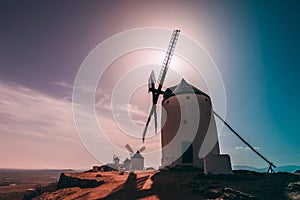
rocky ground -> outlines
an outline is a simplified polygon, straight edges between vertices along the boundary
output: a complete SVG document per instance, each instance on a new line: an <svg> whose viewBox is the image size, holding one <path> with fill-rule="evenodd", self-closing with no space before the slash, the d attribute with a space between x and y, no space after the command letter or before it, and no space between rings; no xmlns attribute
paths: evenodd
<svg viewBox="0 0 300 200"><path fill-rule="evenodd" d="M92 172L63 174L58 184L59 189L51 193L47 192L35 198L36 200L49 199L141 199L145 200L164 199L253 199L300 199L300 176L292 173L279 173L273 174L259 173L248 171L234 171L234 175L205 175L196 170L187 170L153 171L135 171L134 173L126 172L122 175L117 172Z"/></svg>

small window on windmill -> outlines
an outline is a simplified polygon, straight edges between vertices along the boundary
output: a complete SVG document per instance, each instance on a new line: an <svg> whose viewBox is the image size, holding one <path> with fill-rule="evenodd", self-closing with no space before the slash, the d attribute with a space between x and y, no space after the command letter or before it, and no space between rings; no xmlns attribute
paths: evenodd
<svg viewBox="0 0 300 200"><path fill-rule="evenodd" d="M187 120L184 120L183 123L186 124L187 124Z"/></svg>
<svg viewBox="0 0 300 200"><path fill-rule="evenodd" d="M169 104L169 101L165 102L168 104Z"/></svg>
<svg viewBox="0 0 300 200"><path fill-rule="evenodd" d="M208 100L208 98L205 98L206 103Z"/></svg>
<svg viewBox="0 0 300 200"><path fill-rule="evenodd" d="M189 100L190 100L190 96L186 96L186 99Z"/></svg>

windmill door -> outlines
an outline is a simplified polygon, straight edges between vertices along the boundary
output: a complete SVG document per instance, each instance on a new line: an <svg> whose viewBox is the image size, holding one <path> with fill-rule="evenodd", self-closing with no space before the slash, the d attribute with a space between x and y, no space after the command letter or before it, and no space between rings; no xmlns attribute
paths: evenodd
<svg viewBox="0 0 300 200"><path fill-rule="evenodd" d="M192 143L188 141L185 141L181 143L182 157L182 163L193 163L193 148Z"/></svg>

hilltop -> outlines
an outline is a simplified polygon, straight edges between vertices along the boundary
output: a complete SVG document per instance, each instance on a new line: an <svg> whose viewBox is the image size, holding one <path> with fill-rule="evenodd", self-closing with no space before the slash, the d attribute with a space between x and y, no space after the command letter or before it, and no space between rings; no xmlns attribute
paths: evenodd
<svg viewBox="0 0 300 200"><path fill-rule="evenodd" d="M274 174L260 173L243 170L238 170L234 171L234 175L205 175L194 169L187 170L180 170L158 171L160 170L127 172L121 174L118 172L95 172L73 173L63 173L58 184L59 189L53 192L47 192L35 198L36 200L49 199L142 199L146 200L159 199L300 199L300 175L289 173L278 173Z"/></svg>

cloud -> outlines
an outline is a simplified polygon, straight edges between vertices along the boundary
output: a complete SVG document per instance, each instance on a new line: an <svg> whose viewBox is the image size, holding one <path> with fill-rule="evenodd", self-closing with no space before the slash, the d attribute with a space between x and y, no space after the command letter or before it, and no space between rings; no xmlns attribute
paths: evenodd
<svg viewBox="0 0 300 200"><path fill-rule="evenodd" d="M230 131L224 130L220 133L222 134L219 134L219 137L223 137L230 136L232 135Z"/></svg>
<svg viewBox="0 0 300 200"><path fill-rule="evenodd" d="M65 82L61 81L57 81L53 82L53 84L63 87L67 89L73 89L73 85L71 85Z"/></svg>
<svg viewBox="0 0 300 200"><path fill-rule="evenodd" d="M124 121L130 125L132 123L142 127L144 126L147 118L148 117L146 111L141 109L136 105L130 104L131 103L116 104L112 105L111 103L111 95L107 93L106 93L102 90L97 90L96 95L96 99L98 100L96 103L96 108L97 114L100 119L110 117L110 119L114 119L112 114L116 115L115 116L115 119L118 119ZM114 107L114 113L113 113L113 109L112 106ZM130 119L127 119L129 115Z"/></svg>
<svg viewBox="0 0 300 200"><path fill-rule="evenodd" d="M256 150L259 150L261 148L259 147L252 147ZM248 147L246 147L245 150L247 151L248 150L252 150Z"/></svg>
<svg viewBox="0 0 300 200"><path fill-rule="evenodd" d="M244 150L247 151L252 149L249 147L240 146L236 146L235 149L236 150ZM256 150L259 150L261 148L259 147L252 147Z"/></svg>
<svg viewBox="0 0 300 200"><path fill-rule="evenodd" d="M23 86L15 83L0 81L0 151L5 153L0 153L0 159L1 167L23 167L42 168L78 167L76 168L86 167L91 164L96 162L87 152L81 144L75 129L73 120L71 103L69 100L56 98L35 90ZM78 160L74 160L76 154Z"/></svg>
<svg viewBox="0 0 300 200"><path fill-rule="evenodd" d="M53 82L53 84L59 87L62 91L64 96L63 95L62 99L70 101L72 100L72 97L73 85L67 83L63 81L57 81Z"/></svg>
<svg viewBox="0 0 300 200"><path fill-rule="evenodd" d="M74 125L71 100L67 98L60 98L54 97L39 91L34 90L16 83L0 81L0 167L27 168L87 168L99 163L87 152L81 142ZM135 149L140 148L143 144L147 148L145 153L150 152L159 148L159 135L148 140L146 145L141 143L140 136L142 129L136 132L138 137L133 137L125 134L116 124L112 115L109 95L102 91L96 91L100 97L96 105L97 114L101 127L112 143L122 148L124 151L122 157L128 154L124 146L127 143L131 144ZM125 105L117 105L117 112L122 115L129 111L130 115L135 117L132 122L142 126L146 123L141 118L147 115L137 107L129 104ZM106 153L109 160L100 160L103 162L110 162L111 156L116 152L111 152L107 148ZM159 162L159 159L153 157L150 161Z"/></svg>
<svg viewBox="0 0 300 200"><path fill-rule="evenodd" d="M149 137L147 139L145 144L141 143L142 132L143 132L148 115L147 110L143 110L136 105L129 103L111 104L111 95L103 90L98 89L96 93L96 111L99 123L102 129L104 134L108 137L113 144L123 149L127 154L127 150L125 148L125 144L129 144L135 149L141 148L141 145L147 146L146 147L145 153L156 151L160 148L160 135L154 135L154 129L153 120L149 127L148 132ZM159 164L159 158L150 158L157 164ZM114 114L112 108L114 108ZM160 128L160 124L158 120L159 126Z"/></svg>
<svg viewBox="0 0 300 200"><path fill-rule="evenodd" d="M237 150L243 150L245 148L243 147L238 146L234 148Z"/></svg>
<svg viewBox="0 0 300 200"><path fill-rule="evenodd" d="M72 134L69 130L74 130L71 111L71 102L61 99L57 99L53 97L50 97L37 91L35 91L17 84L6 84L1 81L0 90L1 99L0 102L0 115L1 125L0 129L3 133L3 129L4 129L11 134L18 135L22 134L28 136L43 137L47 134L47 138L66 139L73 139Z"/></svg>
<svg viewBox="0 0 300 200"><path fill-rule="evenodd" d="M138 106L128 103L119 104L111 105L111 95L107 93L106 93L102 90L97 90L96 95L97 102L96 103L96 107L101 110L98 111L101 111L112 112L112 106L114 106L114 109L118 111L116 114L127 113L132 117L139 117L137 118L143 117L147 117L147 113L143 110L141 110Z"/></svg>

